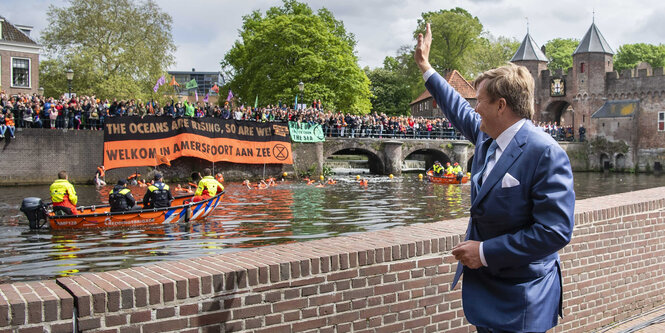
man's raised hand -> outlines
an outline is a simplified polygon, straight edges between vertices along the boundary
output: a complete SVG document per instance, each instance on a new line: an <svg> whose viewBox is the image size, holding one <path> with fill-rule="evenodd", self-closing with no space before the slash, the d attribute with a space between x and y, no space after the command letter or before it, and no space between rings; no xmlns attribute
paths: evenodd
<svg viewBox="0 0 665 333"><path fill-rule="evenodd" d="M429 62L429 55L432 39L432 35L431 30L430 23L426 23L426 31L424 37L422 33L419 33L418 38L417 44L414 55L415 60L417 65L423 74L425 72L432 67Z"/></svg>

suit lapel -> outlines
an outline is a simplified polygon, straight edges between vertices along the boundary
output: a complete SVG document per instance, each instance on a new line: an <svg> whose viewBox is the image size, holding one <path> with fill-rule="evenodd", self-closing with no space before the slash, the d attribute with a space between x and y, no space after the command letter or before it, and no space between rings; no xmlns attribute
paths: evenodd
<svg viewBox="0 0 665 333"><path fill-rule="evenodd" d="M499 181L500 181L507 171L514 163L521 154L523 150L522 147L527 141L528 134L532 126L530 121L527 121L515 135L490 172L487 178L483 183L472 204L474 206L481 202L482 199L489 193L491 188Z"/></svg>

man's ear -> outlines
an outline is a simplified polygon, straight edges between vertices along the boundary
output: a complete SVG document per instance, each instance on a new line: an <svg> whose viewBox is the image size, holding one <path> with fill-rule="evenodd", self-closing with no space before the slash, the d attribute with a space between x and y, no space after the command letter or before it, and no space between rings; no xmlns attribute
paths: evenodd
<svg viewBox="0 0 665 333"><path fill-rule="evenodd" d="M499 113L503 113L507 108L506 109L507 105L506 100L503 98L499 98L498 101L498 111Z"/></svg>

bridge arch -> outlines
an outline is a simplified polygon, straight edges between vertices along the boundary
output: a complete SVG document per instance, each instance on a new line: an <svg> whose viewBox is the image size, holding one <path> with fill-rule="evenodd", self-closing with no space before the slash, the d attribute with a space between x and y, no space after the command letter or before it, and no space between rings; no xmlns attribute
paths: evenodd
<svg viewBox="0 0 665 333"><path fill-rule="evenodd" d="M334 155L362 155L368 157L368 162L369 172L372 174L385 174L386 164L382 157L380 153L373 149L353 144L349 144L338 147L334 150L326 151L324 154L323 159L325 162L329 158Z"/></svg>
<svg viewBox="0 0 665 333"><path fill-rule="evenodd" d="M430 169L433 165L435 161L441 162L444 166L448 162L452 163L458 161L454 161L444 150L434 148L424 147L414 147L416 148L408 149L403 152L404 160L411 158L415 158L419 160L423 160L425 163L425 170Z"/></svg>

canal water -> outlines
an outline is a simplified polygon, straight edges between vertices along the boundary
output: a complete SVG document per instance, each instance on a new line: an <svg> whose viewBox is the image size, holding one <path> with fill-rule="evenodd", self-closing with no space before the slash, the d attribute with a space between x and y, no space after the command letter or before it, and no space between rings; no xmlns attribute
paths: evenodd
<svg viewBox="0 0 665 333"><path fill-rule="evenodd" d="M470 185L438 185L419 180L416 173L392 179L384 176L362 175L370 180L367 187L358 185L354 175L340 176L337 184L323 187L308 186L303 181L285 181L265 190L249 189L239 183L226 183L226 194L220 207L203 222L128 230L85 230L69 231L29 230L26 219L18 209L24 197L35 196L48 199L48 186L0 187L0 270L0 282L46 279L86 272L97 272L141 265L164 260L175 260L242 250L261 246L325 238L399 226L427 223L467 216L470 197ZM578 199L661 186L665 186L665 176L621 174L575 173L575 188ZM80 205L97 204L106 201L110 186L98 190L93 186L76 186ZM145 188L131 187L136 198L142 198Z"/></svg>

